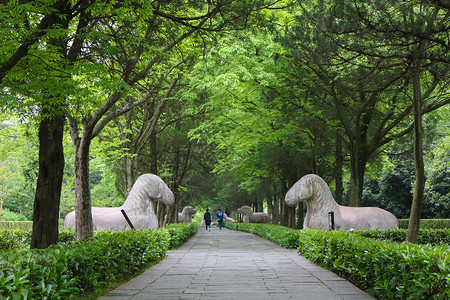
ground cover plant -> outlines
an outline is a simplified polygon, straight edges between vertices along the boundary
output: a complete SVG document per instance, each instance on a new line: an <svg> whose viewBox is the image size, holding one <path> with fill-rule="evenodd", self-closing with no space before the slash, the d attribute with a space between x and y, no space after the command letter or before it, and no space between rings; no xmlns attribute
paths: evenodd
<svg viewBox="0 0 450 300"><path fill-rule="evenodd" d="M84 295L113 281L129 278L144 268L162 259L166 254L166 250L178 247L196 233L197 225L193 224L176 224L159 229L141 230L121 232L113 231L98 232L91 238L78 242L74 241L74 232L64 231L60 235L60 242L46 249L36 249L30 250L27 243L30 233L26 231L14 230L7 231L3 230L0 243L0 298L10 299L67 299L77 295Z"/></svg>
<svg viewBox="0 0 450 300"><path fill-rule="evenodd" d="M447 243L435 242L443 239L448 240L448 231L443 231L440 237L432 241L436 246L430 245L431 231L424 231L424 240L429 244L419 245L403 242L391 242L390 238L404 237L404 230L389 231L383 234L382 231L369 231L368 233L347 231L307 230L294 230L280 226L260 224L235 224L227 223L226 227L231 229L244 231L253 233L281 245L295 245L292 240L297 239L299 254L347 279L379 299L450 299L450 248Z"/></svg>

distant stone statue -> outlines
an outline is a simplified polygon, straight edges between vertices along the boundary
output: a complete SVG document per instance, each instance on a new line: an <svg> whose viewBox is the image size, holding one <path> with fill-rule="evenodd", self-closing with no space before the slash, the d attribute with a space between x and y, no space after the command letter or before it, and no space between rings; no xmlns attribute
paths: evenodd
<svg viewBox="0 0 450 300"><path fill-rule="evenodd" d="M224 221L227 222L225 221L231 222L235 222L235 220L230 217L225 213L224 214Z"/></svg>
<svg viewBox="0 0 450 300"><path fill-rule="evenodd" d="M191 223L194 216L197 211L197 209L195 209L191 206L185 206L180 214L179 212L178 215L178 223Z"/></svg>
<svg viewBox="0 0 450 300"><path fill-rule="evenodd" d="M307 213L305 217L303 227L311 229L329 229L328 212L334 212L334 225L336 230L357 230L380 229L392 229L398 227L398 219L391 213L378 207L355 207L341 206L335 201L327 184L322 178L314 174L310 174L304 176L292 186L285 196L285 201L288 205L293 207L299 202L307 202Z"/></svg>
<svg viewBox="0 0 450 300"><path fill-rule="evenodd" d="M237 212L244 215L243 218L243 222L246 223L270 223L271 221L271 217L267 213L259 212L253 212L250 206L241 206L243 207L237 209Z"/></svg>
<svg viewBox="0 0 450 300"><path fill-rule="evenodd" d="M121 212L122 208L126 213L135 229L143 229L158 228L158 220L155 211L155 207L156 201L160 201L169 206L174 205L174 196L172 192L162 179L153 174L144 174L137 179L130 192L124 204L119 207L92 207L93 231L99 231L116 230L123 231L131 229ZM66 215L64 225L66 229L70 228L75 229L75 210Z"/></svg>

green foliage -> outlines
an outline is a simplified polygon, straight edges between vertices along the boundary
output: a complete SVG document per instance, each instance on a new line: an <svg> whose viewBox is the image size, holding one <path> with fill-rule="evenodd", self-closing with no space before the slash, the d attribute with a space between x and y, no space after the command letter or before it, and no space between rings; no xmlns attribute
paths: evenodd
<svg viewBox="0 0 450 300"><path fill-rule="evenodd" d="M140 231L122 232L99 232L92 238L80 243L73 243L63 244L60 246L64 252L62 258L65 262L70 273L75 275L77 279L77 287L81 290L87 292L105 284L110 281L134 274L139 270L152 262L157 261L164 256L169 244L168 235L166 231L162 230L138 230Z"/></svg>
<svg viewBox="0 0 450 300"><path fill-rule="evenodd" d="M426 160L427 177L429 178L426 183L425 190L426 199L425 197L424 209L431 218L450 218L450 169L449 165L450 155L450 126L448 126L448 121L450 118L450 108L448 105L437 110L435 114L432 115L436 124L435 130L436 134L433 140L430 142L431 146L431 150L425 158Z"/></svg>
<svg viewBox="0 0 450 300"><path fill-rule="evenodd" d="M0 230L3 229L16 229L31 230L32 228L32 221L0 221Z"/></svg>
<svg viewBox="0 0 450 300"><path fill-rule="evenodd" d="M365 178L361 206L373 206L382 208L392 213L398 218L405 218L409 217L413 198L412 189L415 178L414 177L414 162L412 157L404 155L394 161L388 158L388 160L381 163L386 164L392 164L392 169L382 171L380 176L376 179ZM344 204L348 203L348 193L344 193Z"/></svg>
<svg viewBox="0 0 450 300"><path fill-rule="evenodd" d="M224 225L226 228L248 232L269 240L285 248L293 249L298 247L299 230L290 229L286 227L268 224L259 224L241 223L225 222Z"/></svg>
<svg viewBox="0 0 450 300"><path fill-rule="evenodd" d="M332 231L301 230L299 253L311 260L331 270L339 275L347 278L362 288L369 288L372 294L379 299L446 299L450 296L449 283L450 266L448 262L450 258L450 249L448 245L436 247L425 245L420 246L407 243L395 243L376 240L359 236L350 232Z"/></svg>
<svg viewBox="0 0 450 300"><path fill-rule="evenodd" d="M450 229L420 229L418 236L418 243L421 244L432 244L430 245L450 244ZM390 229L386 230L378 230L356 231L355 233L365 237L367 237L385 240L399 242L404 242L406 238L407 233L407 229Z"/></svg>
<svg viewBox="0 0 450 300"><path fill-rule="evenodd" d="M17 212L12 212L8 209L5 206L1 211L1 219L5 221L26 221L27 218L22 214L16 213Z"/></svg>
<svg viewBox="0 0 450 300"><path fill-rule="evenodd" d="M0 250L9 250L17 248L24 248L28 247L31 241L31 230L11 229L0 229Z"/></svg>
<svg viewBox="0 0 450 300"><path fill-rule="evenodd" d="M175 249L179 247L197 233L198 225L194 223L179 223L175 224L170 224L164 227L169 233L170 237L169 242L169 249Z"/></svg>
<svg viewBox="0 0 450 300"><path fill-rule="evenodd" d="M420 228L425 229L449 229L450 227L450 219L421 219L420 222ZM409 219L399 219L399 228L406 229L408 228L409 223Z"/></svg>
<svg viewBox="0 0 450 300"><path fill-rule="evenodd" d="M178 247L196 233L197 226L193 224L175 224L162 229L141 230L120 232L114 231L97 232L92 238L78 242L74 241L75 235L73 231L64 230L60 232L59 243L43 250L34 249L30 250L28 246L31 235L31 231L15 230L3 230L0 235L0 263L2 267L0 271L0 296L6 299L25 299L69 299L76 295L85 295L100 287L104 286L111 282L128 278L147 266L158 261L165 256L166 251L174 247Z"/></svg>
<svg viewBox="0 0 450 300"><path fill-rule="evenodd" d="M22 124L15 118L8 115L0 114L0 181L2 185L0 188L0 197L4 199L2 214L2 220L23 220L31 220L32 216L34 194L35 190L35 183L37 171L37 150L34 136L35 132L34 123Z"/></svg>

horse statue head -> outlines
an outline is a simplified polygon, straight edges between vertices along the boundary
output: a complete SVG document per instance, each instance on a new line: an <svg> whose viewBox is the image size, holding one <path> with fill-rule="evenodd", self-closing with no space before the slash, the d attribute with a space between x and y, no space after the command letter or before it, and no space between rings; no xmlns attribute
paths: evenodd
<svg viewBox="0 0 450 300"><path fill-rule="evenodd" d="M181 223L187 223L191 222L195 215L197 211L197 209L196 209L191 206L185 206L180 214L179 212L178 215L178 222Z"/></svg>

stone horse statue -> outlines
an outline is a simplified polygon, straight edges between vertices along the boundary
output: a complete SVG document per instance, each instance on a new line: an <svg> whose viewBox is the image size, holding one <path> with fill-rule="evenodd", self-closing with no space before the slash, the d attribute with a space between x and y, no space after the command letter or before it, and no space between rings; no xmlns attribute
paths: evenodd
<svg viewBox="0 0 450 300"><path fill-rule="evenodd" d="M307 202L307 212L304 222L303 227L313 229L329 229L328 212L334 212L334 219L335 229L340 230L357 230L380 229L392 229L398 227L398 219L391 213L378 207L351 207L338 205L334 199L328 186L322 178L314 174L310 174L304 176L292 186L285 196L285 201L289 206L293 207L299 202Z"/></svg>
<svg viewBox="0 0 450 300"><path fill-rule="evenodd" d="M246 223L269 223L271 222L271 218L269 214L261 212L253 212L251 207L249 206L243 206L237 209L237 213L243 214L243 222Z"/></svg>
<svg viewBox="0 0 450 300"><path fill-rule="evenodd" d="M162 179L156 175L152 174L144 174L139 177L134 184L124 204L119 207L92 207L93 231L100 231L114 230L123 231L131 229L121 210L124 210L135 229L143 229L158 228L158 220L155 211L155 202L160 201L169 206L174 205L174 196L172 192ZM69 229L70 227L75 228L75 210L65 216L64 228Z"/></svg>
<svg viewBox="0 0 450 300"><path fill-rule="evenodd" d="M178 215L178 223L188 223L192 222L192 220L197 211L197 209L196 209L191 206L185 206L180 214L179 212Z"/></svg>

